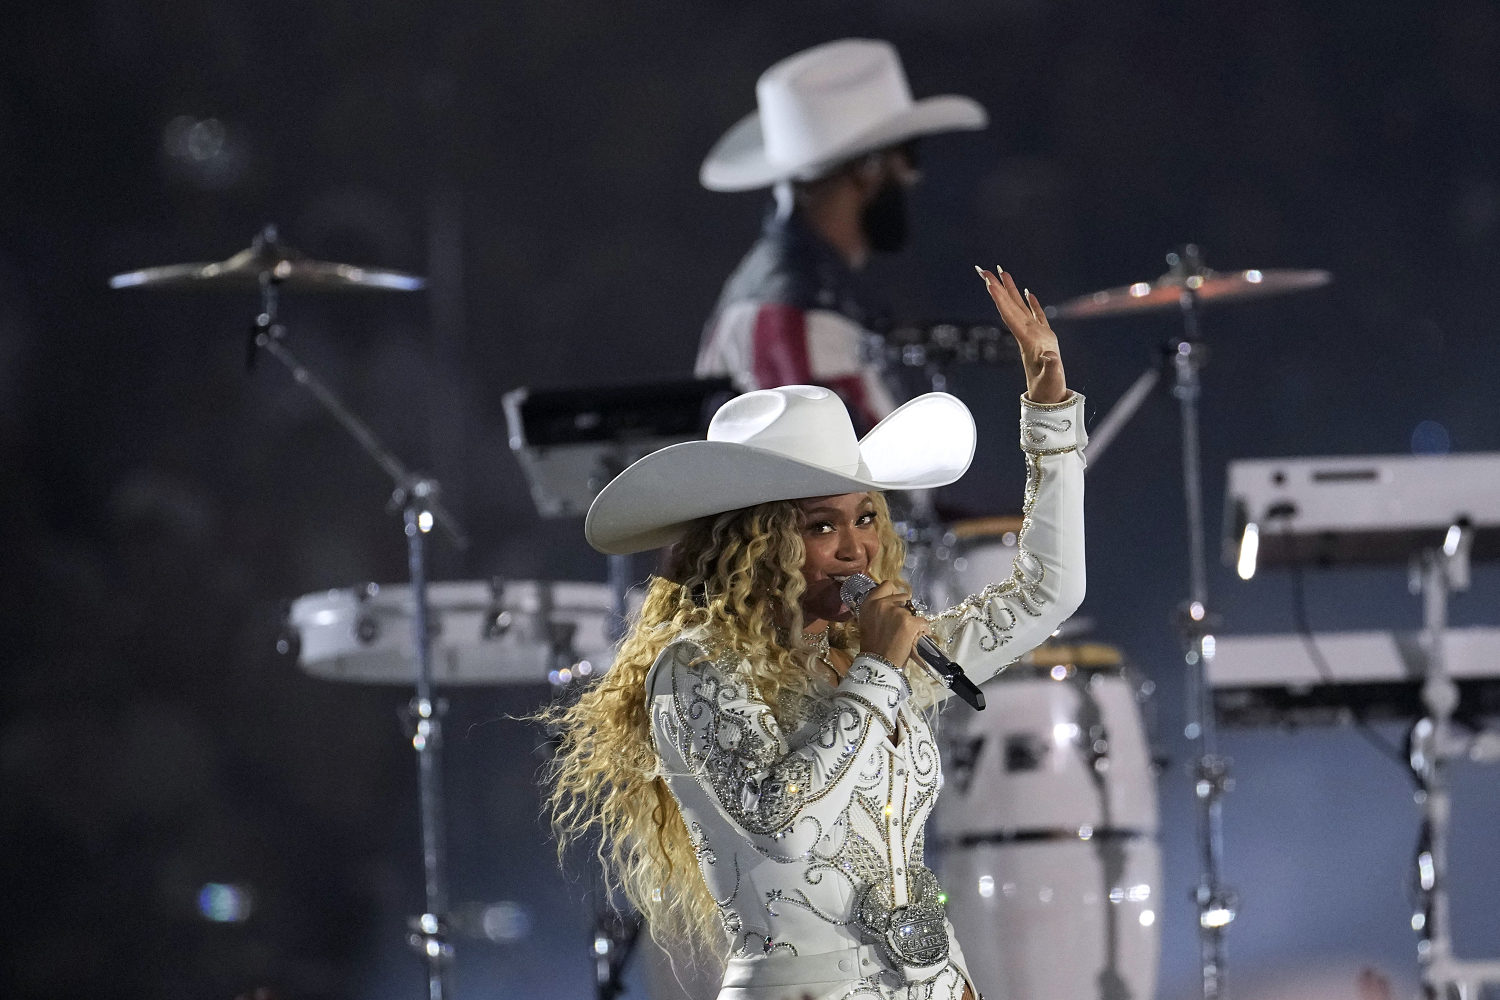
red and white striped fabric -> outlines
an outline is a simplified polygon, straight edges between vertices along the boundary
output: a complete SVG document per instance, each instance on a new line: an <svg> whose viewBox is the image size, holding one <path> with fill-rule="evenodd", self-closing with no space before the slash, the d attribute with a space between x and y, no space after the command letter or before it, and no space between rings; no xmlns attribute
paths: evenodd
<svg viewBox="0 0 1500 1000"><path fill-rule="evenodd" d="M784 303L744 301L725 306L705 334L694 372L701 377L728 376L742 392L793 384L822 385L840 394L863 433L896 407L879 369L862 359L861 344L869 334L849 317L832 310L802 308Z"/></svg>

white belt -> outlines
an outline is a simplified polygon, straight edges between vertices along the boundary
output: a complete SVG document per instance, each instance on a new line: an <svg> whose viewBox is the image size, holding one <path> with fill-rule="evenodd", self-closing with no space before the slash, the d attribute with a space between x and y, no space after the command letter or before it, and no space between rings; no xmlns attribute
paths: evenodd
<svg viewBox="0 0 1500 1000"><path fill-rule="evenodd" d="M724 987L776 987L808 985L837 982L864 977L888 967L877 948L871 945L852 945L841 950L809 955L773 954L743 958L731 958L727 964L723 982Z"/></svg>

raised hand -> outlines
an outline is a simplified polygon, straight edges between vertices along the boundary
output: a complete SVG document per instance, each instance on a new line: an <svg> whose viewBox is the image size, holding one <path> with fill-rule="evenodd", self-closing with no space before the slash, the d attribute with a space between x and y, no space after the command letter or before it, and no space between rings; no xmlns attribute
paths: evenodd
<svg viewBox="0 0 1500 1000"><path fill-rule="evenodd" d="M1018 288L1011 274L998 267L993 274L976 266L999 313L1018 344L1027 381L1026 395L1035 403L1048 404L1062 402L1069 396L1057 336L1048 323L1042 306L1037 297Z"/></svg>

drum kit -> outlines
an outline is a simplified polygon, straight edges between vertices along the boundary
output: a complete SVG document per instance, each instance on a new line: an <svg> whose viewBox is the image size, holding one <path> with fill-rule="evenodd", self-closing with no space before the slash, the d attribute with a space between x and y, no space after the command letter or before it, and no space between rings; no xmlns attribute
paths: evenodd
<svg viewBox="0 0 1500 1000"><path fill-rule="evenodd" d="M934 821L949 910L975 976L1003 996L1101 997L1105 1000L1148 1000L1155 990L1161 876L1155 782L1141 706L1151 693L1114 647L1078 641L1088 625L1076 621L1054 642L1031 652L992 684L988 712L951 715L945 737L949 783ZM410 471L290 349L277 313L280 292L416 291L424 279L403 272L315 260L284 246L270 225L244 250L222 261L153 267L114 276L112 288L256 290L261 304L249 327L247 362L263 351L284 366L389 477L408 552L409 581L308 593L291 603L287 635L307 673L333 681L411 685L410 738L417 754L426 909L411 920L410 942L427 960L429 1000L444 1000L451 961L440 770L443 705L436 686L572 682L607 670L628 602L629 568L616 556L606 584L536 580L429 581L426 537L437 527L460 549L467 535L442 502L438 482ZM1048 310L1057 319L1092 320L1158 310L1178 309L1185 329L1166 352L1181 413L1191 576L1181 635L1203 699L1188 732L1198 742L1197 779L1202 870L1197 889L1206 999L1222 991L1222 930L1233 917L1233 894L1219 883L1220 800L1228 775L1213 743L1213 716L1201 675L1207 610L1196 408L1203 355L1197 320L1203 306L1315 288L1331 280L1327 272L1283 270L1212 272L1191 247L1167 257L1172 269L1160 278L1085 295ZM666 391L513 392L505 399L512 440L543 516L576 516L613 470L664 444L699 436L727 384L679 382ZM917 584L930 605L943 606L1010 574L1020 519L991 517L941 524L920 499L907 529ZM882 364L919 369L936 390L958 366L1010 363L1016 357L1008 336L993 325L946 323L890 330L874 347ZM1138 379L1092 435L1091 463L1149 393L1162 374L1155 368ZM601 996L619 987L622 934L596 938Z"/></svg>

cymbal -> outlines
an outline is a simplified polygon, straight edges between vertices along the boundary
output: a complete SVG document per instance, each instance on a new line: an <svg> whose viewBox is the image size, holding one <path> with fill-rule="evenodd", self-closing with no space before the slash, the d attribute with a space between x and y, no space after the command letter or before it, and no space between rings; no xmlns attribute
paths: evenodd
<svg viewBox="0 0 1500 1000"><path fill-rule="evenodd" d="M362 290L414 291L425 287L425 278L397 271L315 260L278 242L273 228L257 235L251 246L220 262L171 264L117 274L109 279L111 288L147 287L172 289L191 288L230 290L259 288L263 279L282 287L313 291Z"/></svg>
<svg viewBox="0 0 1500 1000"><path fill-rule="evenodd" d="M1140 282L1083 295L1047 309L1049 317L1071 319L1093 319L1177 307L1190 291L1201 304L1212 304L1289 293L1324 286L1332 280L1332 274L1326 270L1250 269L1242 271L1222 273L1209 270L1194 274L1169 273L1153 282Z"/></svg>

